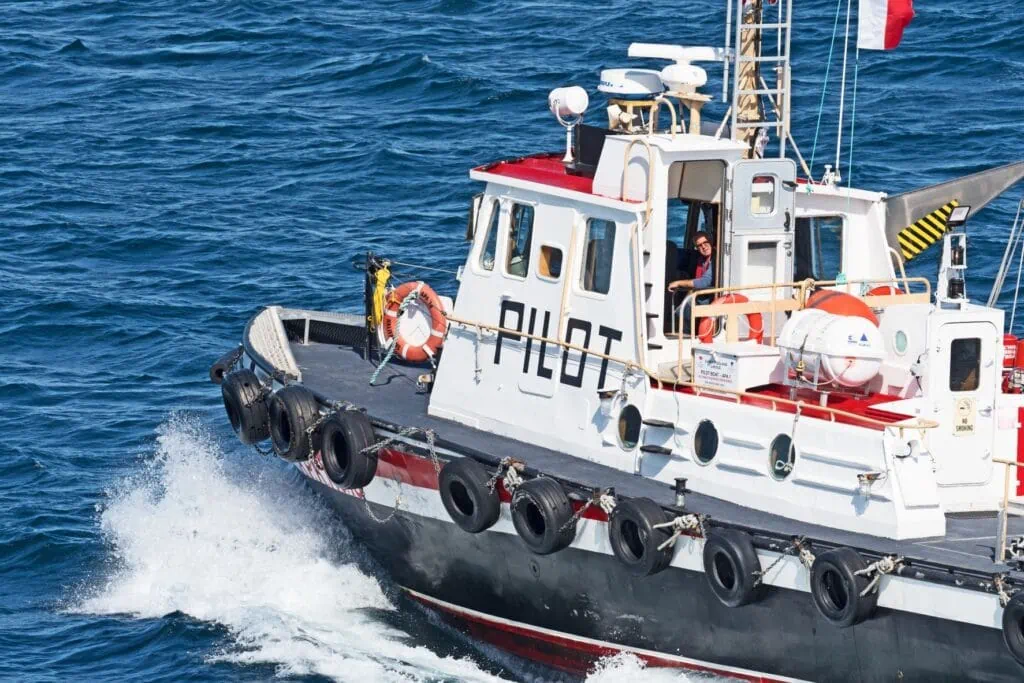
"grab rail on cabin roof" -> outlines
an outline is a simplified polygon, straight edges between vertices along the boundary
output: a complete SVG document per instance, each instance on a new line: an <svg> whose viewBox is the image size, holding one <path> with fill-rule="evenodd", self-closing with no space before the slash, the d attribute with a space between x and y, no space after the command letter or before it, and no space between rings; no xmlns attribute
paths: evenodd
<svg viewBox="0 0 1024 683"><path fill-rule="evenodd" d="M891 428L899 430L900 434L905 430L916 430L921 431L939 427L937 422L920 418L910 418L896 423L883 421L860 414L798 400L794 400L737 390L709 386L691 382L677 381L681 375L677 374L677 379L672 386L689 388L698 396L705 394L715 397L727 396L742 404L744 398L769 403L773 412L780 406L790 406L798 413L804 410L828 414L830 422L836 422L838 417L854 423L886 430ZM665 382L658 374L636 361L614 356L556 339L459 317L444 313L449 322L458 325L533 340L575 351L620 364L628 370L639 370L662 389Z"/></svg>
<svg viewBox="0 0 1024 683"><path fill-rule="evenodd" d="M654 185L652 181L653 159L653 152L649 143L644 138L636 138L629 143L625 150L621 184L620 183L621 201L628 201L626 191L627 186L630 155L634 145L641 144L646 148L648 164L647 173L647 186L645 212L644 228L649 227L652 210L653 198L653 189Z"/></svg>

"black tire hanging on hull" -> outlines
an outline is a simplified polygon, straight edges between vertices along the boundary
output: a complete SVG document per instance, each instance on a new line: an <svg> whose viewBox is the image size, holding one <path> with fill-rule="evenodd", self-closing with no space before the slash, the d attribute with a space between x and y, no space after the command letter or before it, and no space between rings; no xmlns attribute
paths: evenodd
<svg viewBox="0 0 1024 683"><path fill-rule="evenodd" d="M281 459L293 462L304 461L320 448L320 440L318 431L307 435L307 431L319 418L319 405L313 393L303 385L293 384L280 389L272 396L269 403L270 435L274 450Z"/></svg>
<svg viewBox="0 0 1024 683"><path fill-rule="evenodd" d="M568 547L575 537L577 523L571 522L573 515L572 504L561 485L553 479L542 477L522 483L513 494L511 508L513 523L520 537L532 552L539 555L547 555Z"/></svg>
<svg viewBox="0 0 1024 683"><path fill-rule="evenodd" d="M378 454L376 450L368 450L376 441L373 428L368 417L362 412L345 410L334 414L325 421L320 431L320 448L324 469L330 479L342 489L361 489L372 481L376 473L378 461Z"/></svg>
<svg viewBox="0 0 1024 683"><path fill-rule="evenodd" d="M708 532L705 542L703 554L703 562L706 578L712 591L721 602L728 607L734 608L749 604L760 599L763 591L763 585L759 585L757 581L761 568L750 534L734 529L713 529Z"/></svg>
<svg viewBox="0 0 1024 683"><path fill-rule="evenodd" d="M1004 609L1002 620L1002 628L1004 643L1011 654L1018 664L1024 665L1024 593L1018 592L1011 598Z"/></svg>
<svg viewBox="0 0 1024 683"><path fill-rule="evenodd" d="M867 564L859 553L848 547L842 547L823 553L816 557L811 569L810 580L810 587L813 600L820 614L827 620L839 628L846 628L862 622L871 616L877 606L878 590L862 595L870 582L870 578L854 573L867 568Z"/></svg>
<svg viewBox="0 0 1024 683"><path fill-rule="evenodd" d="M225 376L221 384L223 404L232 428L243 444L252 445L267 439L270 434L268 409L262 385L255 373L247 369L232 372Z"/></svg>
<svg viewBox="0 0 1024 683"><path fill-rule="evenodd" d="M668 567L673 557L673 548L669 547L659 550L660 546L671 538L672 534L667 528L658 529L654 526L668 521L666 513L659 505L649 498L633 498L618 500L609 520L609 539L613 552L618 560L635 576L644 576L656 574Z"/></svg>
<svg viewBox="0 0 1024 683"><path fill-rule="evenodd" d="M443 504L452 520L463 530L470 533L479 533L493 526L500 516L500 499L496 489L490 483L491 477L483 465L468 457L463 457L447 462L441 470L439 477L439 490Z"/></svg>

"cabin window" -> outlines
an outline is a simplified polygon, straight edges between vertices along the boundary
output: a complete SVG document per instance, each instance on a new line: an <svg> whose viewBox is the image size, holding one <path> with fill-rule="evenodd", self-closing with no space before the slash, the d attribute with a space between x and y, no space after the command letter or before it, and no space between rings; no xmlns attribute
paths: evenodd
<svg viewBox="0 0 1024 683"><path fill-rule="evenodd" d="M706 465L712 461L717 453L719 442L718 430L711 421L705 419L700 422L694 434L693 445L693 451L698 463L702 465Z"/></svg>
<svg viewBox="0 0 1024 683"><path fill-rule="evenodd" d="M581 284L584 290L601 294L609 293L612 272L616 226L615 222L602 219L591 218L587 220L586 243Z"/></svg>
<svg viewBox="0 0 1024 683"><path fill-rule="evenodd" d="M506 273L518 277L525 277L529 271L529 265L534 218L534 206L519 204L513 204L510 214L510 221L508 247L506 259Z"/></svg>
<svg viewBox="0 0 1024 683"><path fill-rule="evenodd" d="M789 475L794 467L796 456L796 450L792 440L788 435L780 434L772 441L769 451L769 457L770 473L773 478L780 481L786 479Z"/></svg>
<svg viewBox="0 0 1024 683"><path fill-rule="evenodd" d="M761 175L753 178L751 189L751 202L750 211L752 216L761 216L773 214L776 209L776 199L778 180L774 175Z"/></svg>
<svg viewBox="0 0 1024 683"><path fill-rule="evenodd" d="M803 218L797 219L795 229L795 252L794 275L797 281L810 278L816 280L835 281L843 270L842 256L843 250L844 223L840 216L827 217Z"/></svg>
<svg viewBox="0 0 1024 683"><path fill-rule="evenodd" d="M562 259L563 251L557 247L549 245L542 245L540 249L538 269L538 273L543 277L558 280L561 274L563 258Z"/></svg>
<svg viewBox="0 0 1024 683"><path fill-rule="evenodd" d="M626 405L622 410L620 414L618 428L620 443L623 449L627 450L631 450L636 447L639 442L642 419L640 412L634 405Z"/></svg>
<svg viewBox="0 0 1024 683"><path fill-rule="evenodd" d="M496 199L491 202L489 221L480 256L480 267L487 271L493 271L496 254L497 241L500 213L500 205Z"/></svg>
<svg viewBox="0 0 1024 683"><path fill-rule="evenodd" d="M962 338L954 340L951 345L950 373L949 386L952 392L965 392L978 390L981 365L981 338Z"/></svg>

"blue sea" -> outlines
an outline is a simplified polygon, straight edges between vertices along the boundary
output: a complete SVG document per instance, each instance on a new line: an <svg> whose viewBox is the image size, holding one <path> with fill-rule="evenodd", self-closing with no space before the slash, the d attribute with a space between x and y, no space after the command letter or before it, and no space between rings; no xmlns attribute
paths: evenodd
<svg viewBox="0 0 1024 683"><path fill-rule="evenodd" d="M625 57L630 41L722 45L725 4L693 0L653 3L511 0L326 1L8 0L0 13L0 550L0 679L21 681L302 680L386 681L549 680L556 674L470 642L403 601L338 520L292 470L241 446L233 437L206 369L237 341L246 319L266 303L348 310L358 306L360 279L350 262L368 249L451 272L462 262L470 167L495 159L561 148L564 133L545 108L548 90L577 83L589 89L599 122L598 69L637 63ZM1024 158L1024 18L1016 1L918 0L917 17L897 52L851 54L846 122L856 122L852 160L844 142L844 175L863 188L897 192ZM844 15L832 56L829 90L821 94L836 19L836 3L796 3L794 136L809 158L822 108L814 173L834 154ZM968 294L985 300L1024 185L974 218ZM592 680L687 680L682 674L642 669L637 661L621 658L605 663ZM432 272L439 290L454 291L450 273ZM933 277L934 253L911 270ZM725 112L720 101L706 110L708 118Z"/></svg>

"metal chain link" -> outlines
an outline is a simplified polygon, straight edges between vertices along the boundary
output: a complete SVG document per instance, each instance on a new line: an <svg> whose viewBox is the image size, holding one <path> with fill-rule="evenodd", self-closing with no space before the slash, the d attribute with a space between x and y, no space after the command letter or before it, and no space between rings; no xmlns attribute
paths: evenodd
<svg viewBox="0 0 1024 683"><path fill-rule="evenodd" d="M509 457L505 457L500 462L493 476L488 480L487 485L489 492L493 493L496 489L497 483L500 478L507 490L510 494L524 482L520 474L526 467L525 462Z"/></svg>
<svg viewBox="0 0 1024 683"><path fill-rule="evenodd" d="M614 493L614 489L594 489L591 496L581 507L576 510L567 522L560 527L558 533L560 534L577 524L578 522L589 508L596 505L604 509L602 499ZM612 505L614 508L614 498Z"/></svg>

